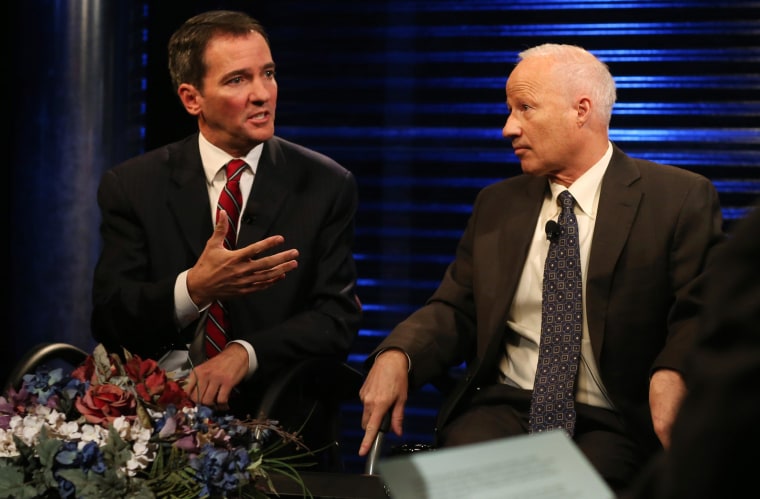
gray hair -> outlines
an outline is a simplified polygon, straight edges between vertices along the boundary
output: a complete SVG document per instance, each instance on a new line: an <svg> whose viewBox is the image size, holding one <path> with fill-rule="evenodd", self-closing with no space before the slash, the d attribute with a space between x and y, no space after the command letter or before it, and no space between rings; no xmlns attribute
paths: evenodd
<svg viewBox="0 0 760 499"><path fill-rule="evenodd" d="M594 108L602 120L609 125L613 107L616 101L616 85L607 65L585 49L576 45L546 43L524 50L518 54L518 62L531 57L551 57L556 63L554 70L567 82L569 91L581 91L589 94L595 104Z"/></svg>

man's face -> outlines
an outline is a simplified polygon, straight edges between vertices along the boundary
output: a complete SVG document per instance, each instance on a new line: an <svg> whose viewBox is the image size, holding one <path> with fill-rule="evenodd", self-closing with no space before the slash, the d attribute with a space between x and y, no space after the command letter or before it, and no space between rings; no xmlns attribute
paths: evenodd
<svg viewBox="0 0 760 499"><path fill-rule="evenodd" d="M547 57L537 57L521 61L513 70L506 84L507 106L510 113L503 129L503 136L511 141L515 154L520 160L523 172L531 175L560 176L573 150L571 142L574 135L573 128L577 120L577 112L564 84L551 69L552 59Z"/></svg>
<svg viewBox="0 0 760 499"><path fill-rule="evenodd" d="M189 112L199 117L199 129L211 143L235 156L242 156L255 146L273 137L277 92L277 84L275 78L275 67L267 41L258 33L252 32L245 36L222 36L214 38L208 45L205 52L206 74L203 81L203 90L195 95L196 107L192 110L186 105Z"/></svg>

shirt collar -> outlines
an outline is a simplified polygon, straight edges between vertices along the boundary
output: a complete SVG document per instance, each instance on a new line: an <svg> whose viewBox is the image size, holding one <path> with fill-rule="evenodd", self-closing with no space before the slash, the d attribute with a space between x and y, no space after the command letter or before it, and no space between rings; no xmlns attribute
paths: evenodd
<svg viewBox="0 0 760 499"><path fill-rule="evenodd" d="M612 154L612 144L608 142L608 148L604 155L590 168L567 188L559 184L550 182L552 201L556 205L558 195L565 190L569 190L573 196L579 209L591 218L595 218L602 180L610 161Z"/></svg>
<svg viewBox="0 0 760 499"><path fill-rule="evenodd" d="M199 133L199 149L206 179L208 184L212 184L215 177L221 168L231 160L235 158L216 146L212 144L204 137L202 133ZM263 149L263 143L252 148L245 157L241 157L247 164L255 175Z"/></svg>

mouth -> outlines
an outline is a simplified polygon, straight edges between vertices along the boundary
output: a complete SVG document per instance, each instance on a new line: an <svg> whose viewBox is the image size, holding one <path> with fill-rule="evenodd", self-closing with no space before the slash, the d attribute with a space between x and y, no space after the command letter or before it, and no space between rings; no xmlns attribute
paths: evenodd
<svg viewBox="0 0 760 499"><path fill-rule="evenodd" d="M255 114L249 116L248 119L250 121L257 121L255 122L266 121L269 117L269 112L265 111L262 111Z"/></svg>

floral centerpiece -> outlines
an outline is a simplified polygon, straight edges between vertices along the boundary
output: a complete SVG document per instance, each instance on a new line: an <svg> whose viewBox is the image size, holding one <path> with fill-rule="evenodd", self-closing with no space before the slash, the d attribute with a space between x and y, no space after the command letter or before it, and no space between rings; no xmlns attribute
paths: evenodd
<svg viewBox="0 0 760 499"><path fill-rule="evenodd" d="M286 432L272 420L241 420L229 415L219 415L208 407L194 404L176 380L170 379L154 360L144 360L125 351L125 362L99 344L84 363L69 373L43 366L34 373L26 375L18 392L13 387L0 400L0 497L27 498L36 497L153 498L241 497L262 498L275 491L270 478L273 472L285 475L300 483L305 497L310 496L296 468L308 465L296 460L309 453L298 434ZM276 452L288 444L304 451L296 455L277 457Z"/></svg>

